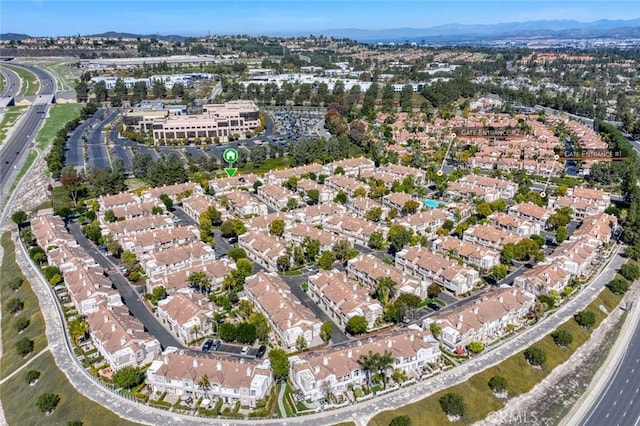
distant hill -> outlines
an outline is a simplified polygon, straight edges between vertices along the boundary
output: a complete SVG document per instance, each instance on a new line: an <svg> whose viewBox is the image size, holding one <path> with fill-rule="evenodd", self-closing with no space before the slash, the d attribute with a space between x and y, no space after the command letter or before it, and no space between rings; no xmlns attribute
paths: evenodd
<svg viewBox="0 0 640 426"><path fill-rule="evenodd" d="M14 40L21 40L25 39L32 38L31 36L26 34L8 33L4 33L0 34L0 40L5 40L9 41Z"/></svg>
<svg viewBox="0 0 640 426"><path fill-rule="evenodd" d="M169 35L149 34L145 35L120 32L110 31L104 33L88 35L86 36L93 37L118 38L146 38L159 40L166 41L173 41L181 43L185 41L187 37L179 35Z"/></svg>

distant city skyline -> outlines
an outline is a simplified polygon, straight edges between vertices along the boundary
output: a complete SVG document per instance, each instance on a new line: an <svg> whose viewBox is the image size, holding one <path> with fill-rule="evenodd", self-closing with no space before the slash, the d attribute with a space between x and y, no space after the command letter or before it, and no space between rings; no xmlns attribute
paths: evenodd
<svg viewBox="0 0 640 426"><path fill-rule="evenodd" d="M572 20L588 22L604 19L625 20L640 17L640 1L616 1L612 2L583 0L555 1L446 1L354 1L346 2L334 0L314 1L195 1L137 0L126 2L115 0L90 1L24 0L2 0L0 24L2 33L22 33L34 36L53 36L100 33L110 31L144 34L173 34L189 36L212 34L241 34L262 35L296 33L303 34L319 34L322 30L355 28L373 30L397 28L422 28L450 24L491 24L545 20Z"/></svg>

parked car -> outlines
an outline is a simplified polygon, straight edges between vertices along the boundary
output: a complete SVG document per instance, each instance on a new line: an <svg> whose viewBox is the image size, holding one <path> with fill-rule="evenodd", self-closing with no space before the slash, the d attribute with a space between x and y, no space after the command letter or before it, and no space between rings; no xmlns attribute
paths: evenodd
<svg viewBox="0 0 640 426"><path fill-rule="evenodd" d="M248 346L244 346L241 351L242 356L243 355L247 355L249 353L250 349L250 347Z"/></svg>
<svg viewBox="0 0 640 426"><path fill-rule="evenodd" d="M211 351L216 351L220 348L222 343L221 340L217 339L214 339L211 347Z"/></svg>
<svg viewBox="0 0 640 426"><path fill-rule="evenodd" d="M203 352L207 352L212 348L214 341L211 339L206 339L204 343L202 349Z"/></svg>
<svg viewBox="0 0 640 426"><path fill-rule="evenodd" d="M431 302L427 304L428 307L435 311L439 311L441 308L438 304L434 302Z"/></svg>
<svg viewBox="0 0 640 426"><path fill-rule="evenodd" d="M258 349L258 350L256 354L256 358L261 358L265 355L267 348L265 345L261 345Z"/></svg>

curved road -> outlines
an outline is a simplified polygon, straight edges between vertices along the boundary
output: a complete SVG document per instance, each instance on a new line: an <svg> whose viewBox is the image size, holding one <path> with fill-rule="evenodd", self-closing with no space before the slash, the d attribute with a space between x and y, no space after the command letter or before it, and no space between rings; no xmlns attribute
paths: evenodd
<svg viewBox="0 0 640 426"><path fill-rule="evenodd" d="M0 67L0 73L4 76L5 82L5 86L4 90L0 94L0 98L9 97L13 97L17 95L21 87L21 82L19 76L12 70L6 67Z"/></svg>
<svg viewBox="0 0 640 426"><path fill-rule="evenodd" d="M12 182L12 175L17 174L17 170L24 159L28 150L33 147L36 133L40 126L42 120L45 118L51 97L56 91L55 81L52 76L42 69L33 66L19 65L23 68L35 74L40 81L40 88L34 103L23 116L10 136L4 145L0 157L0 186L3 190L3 192L8 190Z"/></svg>

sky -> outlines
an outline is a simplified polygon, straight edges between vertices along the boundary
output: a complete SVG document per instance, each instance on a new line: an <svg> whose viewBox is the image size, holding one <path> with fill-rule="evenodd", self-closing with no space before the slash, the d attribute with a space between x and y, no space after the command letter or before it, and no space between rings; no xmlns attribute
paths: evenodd
<svg viewBox="0 0 640 426"><path fill-rule="evenodd" d="M405 27L422 28L452 23L471 24L489 24L538 20L573 19L584 23L600 19L632 19L640 17L640 3L635 0L618 1L570 0L505 0L501 1L461 0L438 1L432 0L399 1L385 0L370 1L308 0L286 1L272 0L268 1L168 0L130 0L125 2L117 0L0 0L0 33L22 33L34 36L52 36L82 34L93 34L109 31L127 32L139 34L176 34L190 36L212 34L277 34L299 32L303 34L318 34L322 30L339 28L384 29Z"/></svg>

